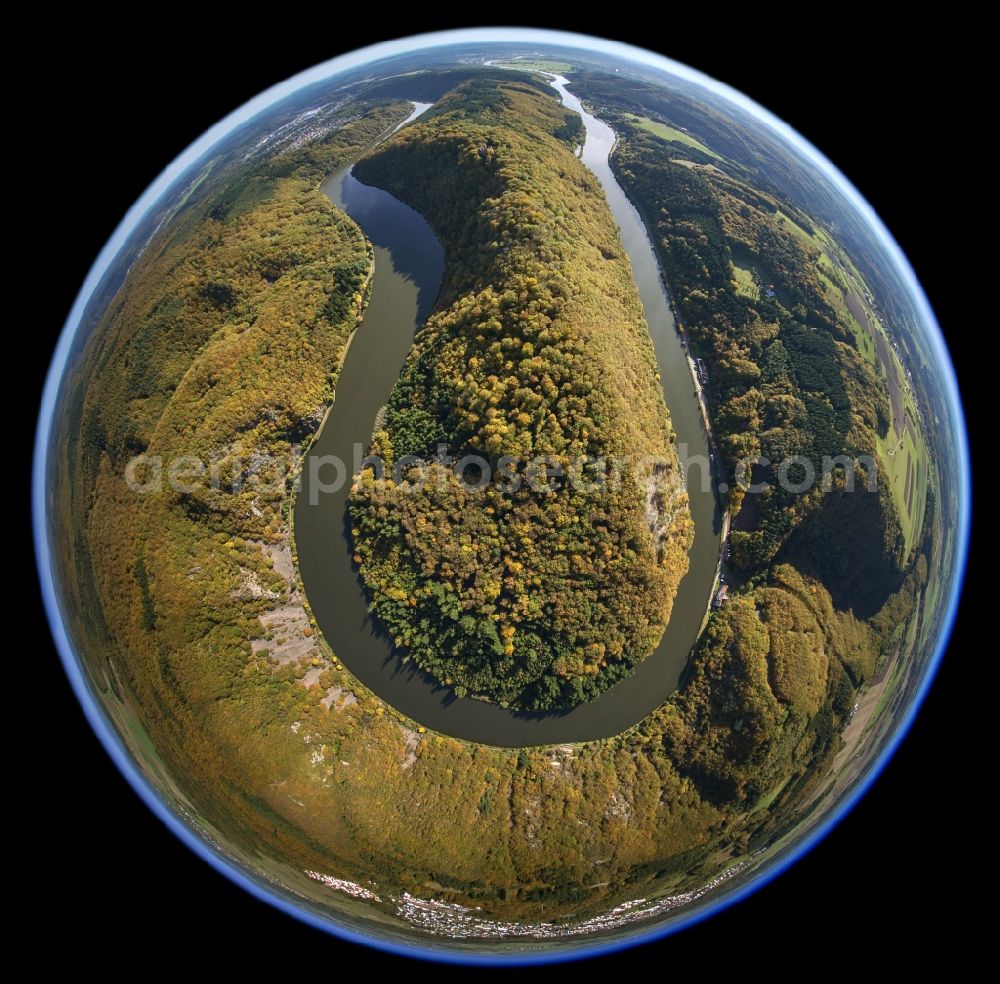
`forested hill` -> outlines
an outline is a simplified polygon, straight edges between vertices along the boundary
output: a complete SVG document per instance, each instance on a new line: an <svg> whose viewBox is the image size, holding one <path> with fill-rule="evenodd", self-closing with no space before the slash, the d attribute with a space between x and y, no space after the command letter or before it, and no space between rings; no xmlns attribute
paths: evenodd
<svg viewBox="0 0 1000 984"><path fill-rule="evenodd" d="M890 683L869 718L853 717L860 688L905 659L928 569L924 554L876 617L863 622L834 603L822 582L787 564L774 564L709 619L678 693L616 738L551 748L497 748L437 735L366 689L315 631L292 560L284 482L248 480L252 462L288 458L291 443L313 432L332 396L345 346L361 315L373 256L361 230L321 193L318 185L406 117L411 105L354 103L330 110L331 128L245 162L198 190L149 242L67 377L54 436L53 536L67 628L124 743L166 803L268 885L277 879L324 912L412 928L410 901L449 919L517 920L575 933L589 917L643 913L634 900L684 905L806 819L824 816L838 789L874 749L871 737L892 728L900 686ZM631 277L598 189L570 152L574 125L543 86L471 87L441 101L435 117L403 131L357 172L385 182L426 211L449 251L450 288L413 352L378 440L410 450L442 431L474 448L616 447L622 436L670 451ZM502 515L484 499L471 509L452 490L410 513L388 496L387 517L425 536L430 590L451 599L426 616L466 627L463 599L478 590L520 637L545 618L565 631L603 615L600 579L618 590L605 607L647 600L680 573L685 517L681 498L657 567L632 494L601 513L564 495L512 500ZM143 450L170 463L191 452L221 470L221 484L135 493L124 482L129 457ZM609 352L632 367L627 401L606 390L617 371ZM375 560L364 570L372 584L383 568L375 533L361 532ZM941 525L930 523L923 553L932 558ZM622 581L619 554L646 580ZM404 584L387 580L383 597L406 597ZM621 625L641 637L638 607ZM415 578L411 553L392 575ZM493 562L505 550L518 569Z"/></svg>
<svg viewBox="0 0 1000 984"><path fill-rule="evenodd" d="M646 117L666 117L684 132L697 134L719 156L707 155L702 160L743 175L754 188L779 198L793 200L819 222L836 231L837 235L898 323L909 324L915 315L906 299L908 293L889 259L858 215L825 175L794 153L787 141L748 113L737 110L699 86L674 83L676 88L598 71L581 70L573 73L573 92L598 110L598 114L619 131L620 112Z"/></svg>
<svg viewBox="0 0 1000 984"><path fill-rule="evenodd" d="M446 248L443 300L416 340L373 445L389 461L407 454L431 458L438 443L447 443L451 455L481 454L495 467L501 457L551 456L565 465L583 456L657 456L661 463L647 476L598 493L576 491L557 481L548 492L523 487L514 495L496 485L472 494L453 479L416 494L405 477L398 485L364 472L351 501L357 554L377 612L413 660L461 693L479 694L509 706L564 707L597 696L651 651L666 624L678 582L686 570L691 525L668 417L632 272L601 188L572 152L582 135L579 117L564 110L543 82L483 77L465 82L440 101L428 118L407 128L355 166L358 179L384 188L423 212Z"/></svg>
<svg viewBox="0 0 1000 984"><path fill-rule="evenodd" d="M645 217L681 320L695 350L709 365L708 399L715 435L727 474L734 474L738 462L763 456L773 465L760 476L772 486L764 493L744 497L738 488L733 496L732 562L748 571L758 571L778 557L822 579L839 607L866 617L876 612L900 583L905 559L900 521L878 446L890 426L890 405L885 382L859 349L859 329L841 297L847 274L828 257L835 247L786 203L705 161L705 155L661 138L623 117L615 121L621 137L611 163L618 177ZM774 465L798 458L822 475L824 458L871 456L877 466L876 491L844 493L845 473L837 471L829 494L817 480L800 492L793 489L807 474L796 464L788 469L789 484L776 481ZM867 470L857 470L855 489L867 489Z"/></svg>

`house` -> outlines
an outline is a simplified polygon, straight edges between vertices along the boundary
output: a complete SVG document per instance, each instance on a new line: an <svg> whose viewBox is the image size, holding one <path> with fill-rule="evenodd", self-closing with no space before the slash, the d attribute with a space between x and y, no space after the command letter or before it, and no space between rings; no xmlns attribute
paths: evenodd
<svg viewBox="0 0 1000 984"><path fill-rule="evenodd" d="M712 600L712 607L717 609L722 607L728 599L729 586L723 583Z"/></svg>

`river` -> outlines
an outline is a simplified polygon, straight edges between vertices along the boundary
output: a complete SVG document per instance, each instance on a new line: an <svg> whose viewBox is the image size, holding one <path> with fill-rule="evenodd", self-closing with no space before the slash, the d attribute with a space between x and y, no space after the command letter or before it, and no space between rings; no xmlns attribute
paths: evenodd
<svg viewBox="0 0 1000 984"><path fill-rule="evenodd" d="M441 246L421 215L386 192L360 183L347 168L327 178L322 187L332 202L358 222L376 250L370 302L345 358L333 403L308 454L295 507L294 527L299 566L309 603L321 631L342 663L365 685L406 716L435 731L476 742L511 747L584 741L612 736L630 727L667 699L675 689L704 619L719 558L721 520L714 495L695 473L690 493L695 532L689 571L680 584L671 619L657 648L631 675L593 701L564 712L542 714L511 711L481 700L455 697L452 691L404 660L370 613L364 588L353 564L346 509L349 482L336 492L312 495L310 458L332 455L351 465L356 444L368 443L376 415L398 378L414 334L434 307L445 265ZM634 270L659 365L664 394L681 450L708 460L709 447L684 348L679 337L645 227L607 165L615 134L606 124L587 113L558 76L552 82L566 106L581 114L587 134L581 158L603 186ZM319 482L332 482L333 469L324 465ZM428 107L416 103L407 123Z"/></svg>

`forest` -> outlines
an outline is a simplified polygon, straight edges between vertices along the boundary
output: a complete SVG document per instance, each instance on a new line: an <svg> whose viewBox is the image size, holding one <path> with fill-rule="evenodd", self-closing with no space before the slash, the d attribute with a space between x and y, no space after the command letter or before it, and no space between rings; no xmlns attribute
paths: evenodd
<svg viewBox="0 0 1000 984"><path fill-rule="evenodd" d="M250 868L338 911L395 920L401 893L470 906L490 918L572 923L627 901L693 891L731 864L767 847L815 808L826 788L857 696L903 645L923 585L936 527L928 522L915 561L870 619L848 609L851 569L826 580L819 539L795 540L823 521L846 529L855 519L809 505L807 525L784 505L766 511L773 533L746 532L746 584L707 624L676 695L628 731L605 741L516 749L471 744L428 731L365 689L316 635L289 552L288 489L229 485L135 495L123 479L131 455L192 453L237 469L255 449L281 454L313 433L335 390L343 350L364 306L372 253L360 230L318 191L324 176L363 154L411 109L407 102L350 103L329 133L241 170L186 205L147 245L68 376L55 446L54 521L71 629L135 758L174 807ZM448 280L437 313L418 339L375 441L389 454L421 448L443 431L491 455L522 445L562 454L629 441L670 455L670 436L628 267L593 180L572 156L570 122L544 86L511 82L461 88L426 121L383 145L357 171L420 206L449 248ZM850 347L822 308L801 318L783 301L752 314L732 296L721 259L737 232L750 249L760 236L777 235L789 271L803 259L747 188L706 176L687 181L682 164L664 174L637 138L623 141L619 171L656 225L661 255L687 330L719 362L708 391L713 422L733 455L741 439L766 449L781 441L813 454L843 437L861 449L886 410L875 388L862 400ZM522 613L514 640L550 587L532 582L525 603L506 569L488 566L501 541L531 579L550 572L594 610L627 597L601 599L594 573L612 571L627 530L636 529L633 566L646 565L627 590L632 602L668 596L679 565L658 559L627 488L605 519L583 514L570 496L511 502L515 521L550 551L540 556L502 538L519 534L446 488L440 499L390 504L357 537L372 546L365 576L415 577L413 553L393 569L379 553L379 522L425 527L440 587L460 576L500 611ZM304 877L307 870L351 881L379 897L366 904ZM612 387L608 342L630 372ZM890 528L873 509L874 558ZM370 522L364 478L355 505L359 523ZM788 274L788 291L808 289L803 276ZM442 524L455 527L447 544L433 535ZM399 620L397 632L418 632L419 623ZM594 566L566 573L578 555ZM683 545L683 519L667 547ZM577 615L556 609L567 628Z"/></svg>
<svg viewBox="0 0 1000 984"><path fill-rule="evenodd" d="M692 528L672 434L631 269L598 183L573 155L582 123L535 83L485 78L461 83L425 117L376 149L354 168L359 180L383 187L425 214L446 249L445 294L415 342L372 447L389 464L408 455L430 462L440 441L455 459L479 453L495 472L504 455L517 460L520 473L536 455L568 470L578 459L627 455L656 459L647 472L595 493L554 482L537 491L526 482L514 493L494 482L483 491L467 491L450 472L416 490L413 482L362 472L352 493L351 512L356 552L377 613L409 658L457 692L533 710L564 708L595 697L619 680L656 645L668 619L675 590L686 569Z"/></svg>
<svg viewBox="0 0 1000 984"><path fill-rule="evenodd" d="M866 617L875 613L901 582L904 568L903 538L888 479L878 456L878 439L889 431L890 411L885 382L859 351L849 323L827 298L807 219L789 204L708 163L697 150L673 142L665 154L664 141L624 117L615 121L623 129L611 162L617 177L646 219L680 321L694 351L711 367L706 395L725 474L734 475L739 461L765 458L770 488L750 501L738 487L729 500L734 521L731 563L749 574L764 569L775 560L791 562L823 581L841 607ZM843 467L834 472L831 493L818 482L802 493L784 489L774 478L774 465L797 456L810 462L816 475L822 475L823 460L843 455L853 460L870 455L877 471L874 491L868 492L867 466L857 465L852 494ZM834 529L838 551L828 550Z"/></svg>

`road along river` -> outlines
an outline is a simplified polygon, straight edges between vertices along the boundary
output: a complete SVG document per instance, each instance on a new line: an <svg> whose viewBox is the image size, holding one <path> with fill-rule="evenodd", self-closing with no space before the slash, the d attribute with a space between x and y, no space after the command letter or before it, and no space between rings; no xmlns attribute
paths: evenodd
<svg viewBox="0 0 1000 984"><path fill-rule="evenodd" d="M689 571L680 584L669 625L656 649L625 679L596 699L566 712L540 714L511 711L481 700L458 697L404 659L369 611L365 589L353 565L347 511L350 475L339 491L315 493L310 458L333 455L351 467L357 445L367 445L378 410L386 403L417 329L430 313L438 295L444 264L442 247L421 215L386 192L359 183L347 168L327 178L322 191L358 223L376 249L370 302L341 368L335 399L305 460L295 509L294 532L302 581L319 628L342 663L363 683L393 707L424 726L455 737L498 746L544 745L610 737L630 727L669 697L676 687L702 624L714 582L719 555L721 522L714 495L695 468L688 483L695 528ZM581 160L600 179L632 263L656 352L665 398L682 451L708 459L709 448L687 360L644 225L613 176L607 161L615 139L612 129L589 114L566 89L566 79L552 80L565 105L581 114L588 133ZM333 483L333 467L326 465L318 470L319 483ZM427 107L417 103L412 118Z"/></svg>

